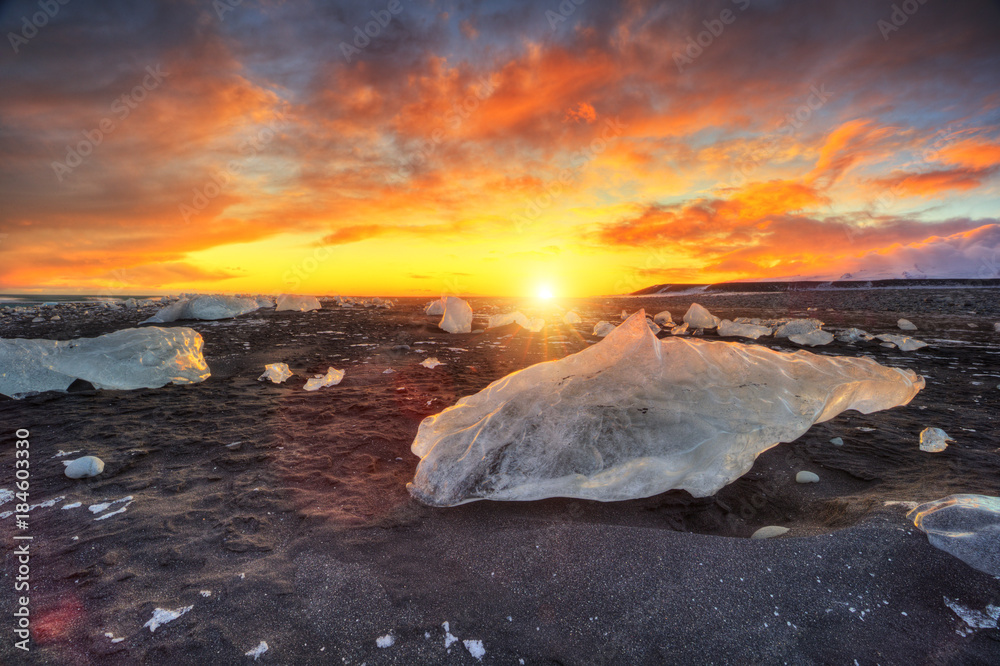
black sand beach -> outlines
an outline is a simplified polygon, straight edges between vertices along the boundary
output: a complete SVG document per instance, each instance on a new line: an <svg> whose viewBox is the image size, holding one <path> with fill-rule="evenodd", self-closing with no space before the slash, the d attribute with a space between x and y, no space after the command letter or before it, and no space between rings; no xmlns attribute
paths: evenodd
<svg viewBox="0 0 1000 666"><path fill-rule="evenodd" d="M550 322L535 335L514 325L470 334L448 335L421 311L422 300L404 299L392 310L328 308L314 313L261 311L219 322L176 322L201 332L212 377L200 384L131 391L99 391L83 386L17 401L0 398L0 488L13 488L15 430L31 431L31 504L55 501L31 511L32 651L13 648L13 517L2 518L6 554L0 612L6 619L0 664L241 664L255 661L245 654L267 641L260 664L1000 664L1000 629L971 627L962 614L1000 605L1000 581L931 546L904 516L914 504L956 493L1000 494L1000 332L1000 289L903 289L604 298L560 303L585 318L577 327L562 325L555 309L504 299L470 299L480 329L487 314L517 309ZM816 347L814 353L873 357L885 365L912 368L928 381L910 405L869 415L848 412L760 456L751 472L710 498L696 498L680 490L641 500L611 503L556 499L527 503L478 502L442 510L412 501L405 488L419 460L408 450L421 420L516 369L578 351L598 339L589 334L598 319L618 323L621 310L671 311L677 321L694 300L721 317L818 317L830 328L855 326L873 333L898 333L897 318L911 319L928 347L908 353L864 342ZM0 317L0 337L72 339L135 326L154 309L83 312L61 305L61 320L30 323L34 314ZM99 456L107 465L99 477L75 482L63 476L60 451ZM936 455L918 450L919 432L928 425L945 429L957 442ZM330 366L347 370L343 383L309 394L301 385ZM297 375L280 386L257 381L265 364L285 361ZM192 608L154 632L144 626L157 608L177 610ZM747 538L765 524L789 527L787 535L764 541ZM796 484L799 470L816 472L819 484ZM757 344L793 351L789 341L763 338ZM445 364L429 370L419 363L433 355ZM100 512L87 507L117 501Z"/></svg>

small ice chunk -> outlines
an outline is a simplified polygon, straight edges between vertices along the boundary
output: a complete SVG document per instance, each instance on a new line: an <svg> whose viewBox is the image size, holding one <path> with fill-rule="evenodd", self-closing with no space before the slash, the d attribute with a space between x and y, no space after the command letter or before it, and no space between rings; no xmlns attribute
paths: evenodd
<svg viewBox="0 0 1000 666"><path fill-rule="evenodd" d="M884 342L894 344L902 351L913 351L927 346L927 343L905 336L893 334L882 334L875 337Z"/></svg>
<svg viewBox="0 0 1000 666"><path fill-rule="evenodd" d="M444 364L435 357L429 357L422 361L420 365L426 368L431 369Z"/></svg>
<svg viewBox="0 0 1000 666"><path fill-rule="evenodd" d="M427 303L424 310L426 315L433 316L439 316L444 314L445 310L445 299L443 298Z"/></svg>
<svg viewBox="0 0 1000 666"><path fill-rule="evenodd" d="M376 644L378 648L388 648L395 644L395 637L391 634L387 634L376 639Z"/></svg>
<svg viewBox="0 0 1000 666"><path fill-rule="evenodd" d="M834 340L834 334L819 329L815 329L806 333L789 335L788 338L793 343L804 346L820 346L828 344Z"/></svg>
<svg viewBox="0 0 1000 666"><path fill-rule="evenodd" d="M913 331L918 330L916 325L915 325L910 321L906 319L900 318L897 322L897 326L900 330L909 331Z"/></svg>
<svg viewBox="0 0 1000 666"><path fill-rule="evenodd" d="M488 318L486 329L489 329L508 325L514 323L516 323L523 328L528 328L530 324L530 320L518 310L517 312L493 315Z"/></svg>
<svg viewBox="0 0 1000 666"><path fill-rule="evenodd" d="M450 633L450 626L449 622L445 621L442 625L445 632L445 642L444 647L449 648L454 642L458 641L458 638Z"/></svg>
<svg viewBox="0 0 1000 666"><path fill-rule="evenodd" d="M840 437L835 437L830 440L830 444L831 443L837 446L843 446L844 444L844 440Z"/></svg>
<svg viewBox="0 0 1000 666"><path fill-rule="evenodd" d="M269 380L273 383L280 384L293 375L286 363L274 363L265 365L265 372L257 380L262 381Z"/></svg>
<svg viewBox="0 0 1000 666"><path fill-rule="evenodd" d="M812 472L806 471L799 471L796 475L795 479L797 483L803 484L810 483L818 483L820 480L819 476Z"/></svg>
<svg viewBox="0 0 1000 666"><path fill-rule="evenodd" d="M316 391L324 387L333 386L339 384L345 376L345 370L338 370L329 366L326 375L318 375L308 380L304 386L304 390L309 391Z"/></svg>
<svg viewBox="0 0 1000 666"><path fill-rule="evenodd" d="M149 627L151 632L155 632L158 627L171 622L177 619L193 609L193 605L172 610L160 608L155 608L152 618L142 626Z"/></svg>
<svg viewBox="0 0 1000 666"><path fill-rule="evenodd" d="M676 336L679 335L684 335L688 332L689 328L689 324L686 322L682 323L682 324L672 327L671 334Z"/></svg>
<svg viewBox="0 0 1000 666"><path fill-rule="evenodd" d="M956 442L944 430L934 427L927 427L920 434L920 442L919 447L921 451L937 453L946 450L949 442Z"/></svg>
<svg viewBox="0 0 1000 666"><path fill-rule="evenodd" d="M607 321L599 321L595 326L593 330L593 335L599 337L605 337L615 330L616 326Z"/></svg>
<svg viewBox="0 0 1000 666"><path fill-rule="evenodd" d="M254 661L257 661L262 655L268 651L269 647L266 641L262 640L256 647L246 652L245 656L253 657Z"/></svg>
<svg viewBox="0 0 1000 666"><path fill-rule="evenodd" d="M650 330L654 335L658 334L661 330L660 326L651 319L647 318L646 322Z"/></svg>
<svg viewBox="0 0 1000 666"><path fill-rule="evenodd" d="M854 328L849 328L839 332L837 336L837 340L842 342L851 343L861 341L869 341L875 338L862 329Z"/></svg>
<svg viewBox="0 0 1000 666"><path fill-rule="evenodd" d="M572 325L581 324L583 320L580 315L573 311L569 311L564 315L563 319L564 323L568 325Z"/></svg>
<svg viewBox="0 0 1000 666"><path fill-rule="evenodd" d="M987 495L957 494L923 504L908 513L907 518L912 520L917 528L926 533L930 544L960 559L970 566L993 576L1000 576L1000 498Z"/></svg>
<svg viewBox="0 0 1000 666"><path fill-rule="evenodd" d="M672 317L670 311L664 310L654 315L653 320L654 322L663 327L665 327L673 323Z"/></svg>
<svg viewBox="0 0 1000 666"><path fill-rule="evenodd" d="M201 590L200 593L201 596L207 598L207 597L211 597L212 593L211 590Z"/></svg>
<svg viewBox="0 0 1000 666"><path fill-rule="evenodd" d="M80 501L68 504L62 506L61 509L66 510L77 508L78 508L83 505Z"/></svg>
<svg viewBox="0 0 1000 666"><path fill-rule="evenodd" d="M72 479L77 479L93 477L102 473L105 466L104 462L100 458L93 456L85 456L68 462L64 461L65 468L64 472L66 476Z"/></svg>
<svg viewBox="0 0 1000 666"><path fill-rule="evenodd" d="M275 300L276 311L297 311L302 312L320 310L322 306L318 299L313 296L309 296L286 294L280 294Z"/></svg>
<svg viewBox="0 0 1000 666"><path fill-rule="evenodd" d="M1000 322L998 322L994 324L994 330L995 332L1000 333Z"/></svg>
<svg viewBox="0 0 1000 666"><path fill-rule="evenodd" d="M787 338L793 335L798 335L807 334L814 330L821 329L824 323L818 319L807 318L803 319L791 319L782 324L774 331L774 338Z"/></svg>
<svg viewBox="0 0 1000 666"><path fill-rule="evenodd" d="M474 657L477 661L481 661L486 652L484 648L482 640L471 640L463 640L463 644L472 657Z"/></svg>
<svg viewBox="0 0 1000 666"><path fill-rule="evenodd" d="M384 370L382 374L391 374L395 372L392 368L386 368L388 369Z"/></svg>
<svg viewBox="0 0 1000 666"><path fill-rule="evenodd" d="M471 307L467 302L460 298L453 296L449 296L444 299L444 305L445 309L441 320L438 325L442 329L452 334L465 333L470 333L473 316L473 312Z"/></svg>
<svg viewBox="0 0 1000 666"><path fill-rule="evenodd" d="M771 328L757 325L741 323L735 323L727 319L723 319L719 324L717 328L717 332L719 336L728 337L742 337L754 339L771 334Z"/></svg>
<svg viewBox="0 0 1000 666"><path fill-rule="evenodd" d="M704 307L693 302L684 316L683 321L692 327L696 328L709 329L717 327L720 322L720 318L713 315Z"/></svg>
<svg viewBox="0 0 1000 666"><path fill-rule="evenodd" d="M757 530L751 535L750 539L766 539L782 535L788 532L789 528L773 525L763 527Z"/></svg>

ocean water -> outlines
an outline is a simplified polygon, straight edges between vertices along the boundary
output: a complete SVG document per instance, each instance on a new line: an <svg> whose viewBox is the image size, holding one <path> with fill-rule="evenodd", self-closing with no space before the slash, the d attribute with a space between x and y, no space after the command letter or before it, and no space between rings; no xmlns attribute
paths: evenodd
<svg viewBox="0 0 1000 666"><path fill-rule="evenodd" d="M105 301L123 301L129 298L142 299L150 297L146 296L131 295L113 296L102 295L52 294L0 294L0 307L34 306L48 304L71 303L83 303Z"/></svg>

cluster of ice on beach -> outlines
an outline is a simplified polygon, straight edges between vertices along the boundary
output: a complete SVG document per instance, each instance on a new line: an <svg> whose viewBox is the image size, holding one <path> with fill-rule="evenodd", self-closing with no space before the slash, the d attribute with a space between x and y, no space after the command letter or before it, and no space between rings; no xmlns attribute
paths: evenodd
<svg viewBox="0 0 1000 666"><path fill-rule="evenodd" d="M853 328L845 329L837 335L823 329L825 322L814 318L782 319L769 319L738 317L734 320L722 319L714 315L698 303L692 303L684 316L682 324L674 325L670 312L664 310L648 320L648 324L655 334L662 328L670 327L669 333L676 336L689 335L700 335L713 328L720 337L739 337L757 340L762 337L772 336L776 339L787 339L794 344L811 347L827 345L836 339L846 343L880 340L886 345L904 351L911 351L925 347L926 343L904 335L892 334L871 335L861 329ZM592 334L601 338L607 335L614 329L614 325L606 321L599 321ZM917 327L903 318L898 321L900 330L915 331ZM623 311L623 317L628 313Z"/></svg>
<svg viewBox="0 0 1000 666"><path fill-rule="evenodd" d="M597 344L560 360L537 364L503 378L422 422L411 448L421 461L409 490L427 504L447 506L480 499L529 500L557 496L607 501L645 497L672 489L684 489L696 496L709 496L750 469L756 456L780 442L794 441L814 423L825 421L849 408L868 413L908 403L924 385L923 379L909 370L884 367L869 359L817 356L803 351L790 354L755 346L654 337L641 310Z"/></svg>

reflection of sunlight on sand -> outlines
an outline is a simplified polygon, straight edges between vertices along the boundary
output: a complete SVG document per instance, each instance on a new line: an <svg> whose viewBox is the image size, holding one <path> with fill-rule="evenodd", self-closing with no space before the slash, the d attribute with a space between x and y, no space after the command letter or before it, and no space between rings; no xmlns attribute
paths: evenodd
<svg viewBox="0 0 1000 666"><path fill-rule="evenodd" d="M49 607L40 609L32 622L33 631L32 636L36 644L40 645L50 643L69 642L71 638L70 633L74 626L84 615L82 606L74 591L68 589L62 597L57 600Z"/></svg>

